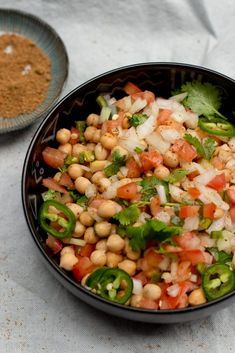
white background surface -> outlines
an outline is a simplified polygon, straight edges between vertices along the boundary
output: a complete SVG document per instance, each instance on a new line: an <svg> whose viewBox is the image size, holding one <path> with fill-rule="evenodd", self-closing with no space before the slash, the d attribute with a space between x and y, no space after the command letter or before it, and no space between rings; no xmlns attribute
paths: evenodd
<svg viewBox="0 0 235 353"><path fill-rule="evenodd" d="M22 166L27 148L37 126L36 124L22 131L0 136L0 322L0 353L62 353L67 352L96 353L191 353L198 352L228 353L234 351L235 341L235 304L205 320L179 325L153 325L130 322L110 317L88 306L71 295L53 278L44 265L28 231L22 210L20 189ZM235 2L231 0L216 1L212 0L148 0L120 0L76 0L23 0L7 1L0 0L0 6L15 8L34 13L50 23L60 34L67 48L70 60L70 76L63 95L81 83L94 76L110 69L132 63L151 61L171 61L191 63L209 67L235 78L235 28L234 24L235 12Z"/></svg>

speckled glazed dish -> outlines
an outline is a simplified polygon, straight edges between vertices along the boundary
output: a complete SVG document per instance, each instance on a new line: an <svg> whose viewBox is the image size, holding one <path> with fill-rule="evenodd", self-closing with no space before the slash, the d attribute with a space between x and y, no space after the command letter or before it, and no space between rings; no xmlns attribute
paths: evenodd
<svg viewBox="0 0 235 353"><path fill-rule="evenodd" d="M24 211L29 228L36 245L40 252L48 268L61 283L78 298L95 307L112 315L132 320L154 323L173 323L193 320L205 317L229 305L235 299L235 291L228 294L214 301L199 306L173 310L164 310L158 311L142 309L121 305L102 299L75 282L71 276L58 266L57 259L45 245L46 234L39 227L37 217L39 207L41 203L41 194L44 189L41 184L42 178L49 176L52 172L42 159L42 151L47 145L56 146L55 132L62 127L70 127L76 119L85 119L90 112L98 112L98 107L95 100L98 95L107 92L116 97L121 97L123 93L122 88L127 81L132 81L144 90L150 90L159 96L168 97L173 89L181 86L183 82L195 79L205 81L223 87L226 96L224 104L228 113L235 110L234 94L235 90L235 81L223 75L207 69L190 65L170 63L148 63L129 66L114 70L94 78L75 89L56 105L43 121L34 136L28 150L23 168L22 183L22 194Z"/></svg>
<svg viewBox="0 0 235 353"><path fill-rule="evenodd" d="M12 118L4 118L0 116L0 133L10 132L11 131L26 127L32 123L37 119L43 117L48 111L59 97L67 77L68 73L68 58L65 46L59 36L52 27L40 19L33 15L13 9L0 9L0 33L9 32L22 35L35 42L38 47L42 49L49 58L51 62L51 76L52 76L46 98L33 112L16 116Z"/></svg>

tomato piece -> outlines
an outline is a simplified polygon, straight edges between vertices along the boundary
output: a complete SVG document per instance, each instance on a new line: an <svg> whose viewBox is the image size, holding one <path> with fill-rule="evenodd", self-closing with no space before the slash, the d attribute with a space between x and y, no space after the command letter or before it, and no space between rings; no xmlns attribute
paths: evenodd
<svg viewBox="0 0 235 353"><path fill-rule="evenodd" d="M151 299L143 297L142 297L140 301L140 308L156 310L159 308L159 301L155 301Z"/></svg>
<svg viewBox="0 0 235 353"><path fill-rule="evenodd" d="M68 194L68 191L65 189L66 188L62 186L57 183L53 178L49 177L42 180L43 187L44 186L49 189L51 189L57 191L61 193Z"/></svg>
<svg viewBox="0 0 235 353"><path fill-rule="evenodd" d="M197 154L195 148L186 141L184 141L184 143L181 148L180 148L178 152L178 156L180 159L181 160L187 162L192 162L193 159L197 157Z"/></svg>
<svg viewBox="0 0 235 353"><path fill-rule="evenodd" d="M148 280L144 272L145 271L142 271L140 272L136 275L134 277L135 279L141 281L141 282L143 286L148 283Z"/></svg>
<svg viewBox="0 0 235 353"><path fill-rule="evenodd" d="M130 200L137 198L138 192L137 186L135 182L131 182L118 188L117 191L117 196L123 199Z"/></svg>
<svg viewBox="0 0 235 353"><path fill-rule="evenodd" d="M43 151L42 154L44 162L51 167L57 169L63 167L64 163L64 160L67 155L66 153L54 148L50 147L46 147Z"/></svg>
<svg viewBox="0 0 235 353"><path fill-rule="evenodd" d="M222 160L218 157L216 156L212 158L211 162L214 167L220 170L223 169L224 169L225 165L225 163L221 161Z"/></svg>
<svg viewBox="0 0 235 353"><path fill-rule="evenodd" d="M161 305L161 309L174 309L179 307L180 304L182 308L182 297L186 298L185 297L186 294L189 289L189 281L181 281L183 282L178 282L179 287L179 292L177 296L173 297L172 297L167 294L167 290L163 291L161 298L162 303ZM185 306L187 306L187 299L185 302Z"/></svg>
<svg viewBox="0 0 235 353"><path fill-rule="evenodd" d="M162 156L159 152L155 151L151 151L147 152L143 152L139 155L141 163L145 172L146 172L158 166L163 162L163 158Z"/></svg>
<svg viewBox="0 0 235 353"><path fill-rule="evenodd" d="M216 210L216 205L214 203L210 203L208 204L204 204L203 207L203 217L206 218L212 219L214 218L214 214Z"/></svg>
<svg viewBox="0 0 235 353"><path fill-rule="evenodd" d="M187 177L190 181L194 181L193 180L196 176L200 175L199 171L197 170L196 170L192 172L187 175Z"/></svg>
<svg viewBox="0 0 235 353"><path fill-rule="evenodd" d="M193 266L198 264L199 263L207 263L208 258L203 255L206 253L201 250L197 249L188 249L190 250L185 250L180 253L179 252L179 256L182 262L183 261L189 261L191 262Z"/></svg>
<svg viewBox="0 0 235 353"><path fill-rule="evenodd" d="M173 112L169 109L160 109L159 114L157 120L157 124L160 125L167 125L168 122L169 124L169 120L173 120L169 118L172 113Z"/></svg>
<svg viewBox="0 0 235 353"><path fill-rule="evenodd" d="M196 188L192 187L187 190L187 191L192 198L197 199L200 195L201 194L199 190Z"/></svg>
<svg viewBox="0 0 235 353"><path fill-rule="evenodd" d="M235 190L231 189L228 189L227 191L227 195L230 201L235 204Z"/></svg>
<svg viewBox="0 0 235 353"><path fill-rule="evenodd" d="M188 279L191 272L191 262L187 260L186 261L182 261L178 264L177 275L178 275L178 279L183 280L184 280Z"/></svg>
<svg viewBox="0 0 235 353"><path fill-rule="evenodd" d="M65 173L62 173L59 183L61 185L66 187L70 189L73 189L74 188L74 184L71 178L67 172L63 172Z"/></svg>
<svg viewBox="0 0 235 353"><path fill-rule="evenodd" d="M164 259L164 256L160 254L157 253L153 248L149 248L145 253L144 255L144 259L146 259L147 263L150 268L156 268L160 262Z"/></svg>
<svg viewBox="0 0 235 353"><path fill-rule="evenodd" d="M192 217L198 215L198 212L200 208L200 206L187 205L185 206L181 206L180 209L179 213L179 217L183 219L190 217Z"/></svg>
<svg viewBox="0 0 235 353"><path fill-rule="evenodd" d="M53 237L52 235L48 235L48 238L46 240L46 244L53 252L55 254L61 251L63 246L61 241L58 239Z"/></svg>
<svg viewBox="0 0 235 353"><path fill-rule="evenodd" d="M152 215L155 216L156 216L160 209L160 200L159 196L154 196L156 197L152 197L150 201L150 210Z"/></svg>
<svg viewBox="0 0 235 353"><path fill-rule="evenodd" d="M90 257L91 253L95 250L96 245L94 244L88 244L88 242L85 246L81 247L80 252L79 250L79 255L83 257Z"/></svg>
<svg viewBox="0 0 235 353"><path fill-rule="evenodd" d="M131 82L126 82L128 83L124 86L123 90L129 95L131 95L142 92L142 91L138 86Z"/></svg>
<svg viewBox="0 0 235 353"><path fill-rule="evenodd" d="M128 178L136 178L140 177L141 173L141 168L135 160L134 158L129 158L126 163L126 166L128 170L127 175Z"/></svg>
<svg viewBox="0 0 235 353"><path fill-rule="evenodd" d="M153 92L149 91L145 90L147 91L141 92L139 92L131 95L131 97L135 100L137 100L139 98L147 101L147 105L148 104L152 103L155 99L155 96Z"/></svg>
<svg viewBox="0 0 235 353"><path fill-rule="evenodd" d="M213 178L207 185L207 186L212 188L216 190L217 191L223 191L224 188L226 184L225 173L222 173L218 175Z"/></svg>
<svg viewBox="0 0 235 353"><path fill-rule="evenodd" d="M73 145L79 142L80 134L80 132L77 128L73 127L71 129L71 135L75 135L74 136L73 138L70 138L69 143ZM78 137L75 137L76 136Z"/></svg>
<svg viewBox="0 0 235 353"><path fill-rule="evenodd" d="M183 249L195 249L199 247L200 245L201 240L200 239L195 233L191 232L187 232L179 236L175 236L174 239L175 242Z"/></svg>
<svg viewBox="0 0 235 353"><path fill-rule="evenodd" d="M235 222L235 205L232 205L229 211L230 215L232 221Z"/></svg>
<svg viewBox="0 0 235 353"><path fill-rule="evenodd" d="M84 276L88 274L93 271L95 267L88 257L78 257L78 261L74 266L72 270L73 275L76 280L80 282Z"/></svg>

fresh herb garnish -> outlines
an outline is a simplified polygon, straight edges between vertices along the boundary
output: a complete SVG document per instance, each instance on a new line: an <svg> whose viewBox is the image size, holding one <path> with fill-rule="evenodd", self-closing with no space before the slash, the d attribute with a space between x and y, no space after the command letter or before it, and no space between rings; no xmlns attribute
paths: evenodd
<svg viewBox="0 0 235 353"><path fill-rule="evenodd" d="M76 127L79 131L80 135L79 133L79 141L83 143L84 142L85 142L84 132L86 129L86 122L84 121L76 121Z"/></svg>
<svg viewBox="0 0 235 353"><path fill-rule="evenodd" d="M79 194L76 190L74 190L69 192L70 196L72 197L74 202L75 202L82 207L84 207L86 204L88 200L88 198L84 195Z"/></svg>
<svg viewBox="0 0 235 353"><path fill-rule="evenodd" d="M133 150L138 154L139 154L143 152L143 149L139 148L141 147L137 147Z"/></svg>
<svg viewBox="0 0 235 353"><path fill-rule="evenodd" d="M107 177L111 177L112 175L116 175L121 167L125 165L126 157L121 155L119 151L114 151L112 155L112 163L104 169L104 172Z"/></svg>
<svg viewBox="0 0 235 353"><path fill-rule="evenodd" d="M134 204L129 207L121 211L112 217L116 220L118 220L121 225L126 226L132 224L136 222L140 215L140 211L138 207Z"/></svg>
<svg viewBox="0 0 235 353"><path fill-rule="evenodd" d="M57 202L60 198L60 193L57 191L50 189L49 188L46 192L42 193L43 202L44 201L53 200L57 200Z"/></svg>
<svg viewBox="0 0 235 353"><path fill-rule="evenodd" d="M187 170L181 169L175 169L174 171L170 173L170 174L165 180L171 184L173 184L177 182L180 182L189 172Z"/></svg>
<svg viewBox="0 0 235 353"><path fill-rule="evenodd" d="M95 160L95 155L93 151L87 150L85 151L81 151L83 152L79 153L79 163L81 163L82 164L91 162Z"/></svg>
<svg viewBox="0 0 235 353"><path fill-rule="evenodd" d="M197 154L206 159L209 160L211 159L213 155L216 148L216 143L214 139L210 138L206 138L204 144L201 143L198 138L189 134L185 134L184 137L185 140L195 147Z"/></svg>
<svg viewBox="0 0 235 353"><path fill-rule="evenodd" d="M148 118L149 117L145 114L137 113L139 114L134 114L130 117L128 119L131 126L137 127L139 125L143 124Z"/></svg>
<svg viewBox="0 0 235 353"><path fill-rule="evenodd" d="M139 182L139 185L142 186L141 193L142 196L140 201L149 202L151 198L158 194L157 191L156 186L159 185L163 185L165 189L167 197L169 192L167 182L161 180L154 176L146 178Z"/></svg>

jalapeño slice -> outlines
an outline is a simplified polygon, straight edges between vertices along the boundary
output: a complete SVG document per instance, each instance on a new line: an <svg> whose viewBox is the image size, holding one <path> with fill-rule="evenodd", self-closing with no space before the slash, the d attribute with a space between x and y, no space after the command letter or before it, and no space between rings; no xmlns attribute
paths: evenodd
<svg viewBox="0 0 235 353"><path fill-rule="evenodd" d="M235 126L229 122L219 118L213 118L213 120L209 120L205 118L201 117L203 118L200 118L198 124L201 129L202 130L207 132L212 135L222 136L226 136L230 137L235 136Z"/></svg>
<svg viewBox="0 0 235 353"><path fill-rule="evenodd" d="M234 273L227 265L223 264L215 264L211 266L204 272L202 279L202 284L206 297L209 301L217 299L227 294L233 290L235 289L235 277Z"/></svg>
<svg viewBox="0 0 235 353"><path fill-rule="evenodd" d="M87 279L86 284L90 290L94 292L103 298L120 304L125 304L132 295L133 286L133 282L131 278L128 273L120 269L114 268L108 268L104 267L98 269L91 274Z"/></svg>

